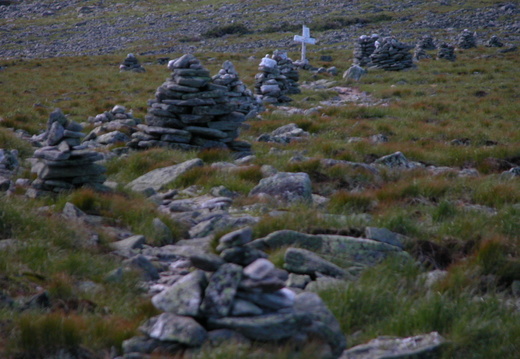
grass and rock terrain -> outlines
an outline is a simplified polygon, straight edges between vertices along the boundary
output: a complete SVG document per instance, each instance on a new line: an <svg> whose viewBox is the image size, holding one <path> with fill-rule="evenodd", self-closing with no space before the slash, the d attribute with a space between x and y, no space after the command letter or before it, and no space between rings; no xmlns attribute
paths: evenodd
<svg viewBox="0 0 520 359"><path fill-rule="evenodd" d="M195 272L188 258L223 252L219 240L246 226L254 248L262 250L279 270L308 249L328 262L319 274L290 278L318 294L337 320L348 349L381 336L409 337L438 331L446 341L437 355L442 358L514 358L518 356L520 331L520 133L518 79L518 5L491 1L406 1L400 2L282 1L69 1L5 1L0 11L0 149L18 152L16 161L2 169L0 204L0 358L112 358L123 355L123 342L138 335L141 324L161 313L150 297ZM464 28L477 32L478 48L457 51L455 62L425 59L413 69L394 73L371 69L358 83L327 74L300 70L301 93L285 106L266 106L266 110L243 124L239 138L252 143L253 157L237 159L234 153L222 150L185 151L162 148L126 152L124 142L99 147L112 191L102 192L82 188L33 199L26 196L28 184L36 178L29 160L35 149L27 139L44 131L51 111L59 107L71 120L85 124L85 135L94 129L87 119L122 104L137 119L144 119L150 99L169 72L157 59L194 53L213 76L227 59L233 62L243 82L252 89L260 58L278 48L287 50L293 59L299 58L298 46L291 39L306 23L319 44L307 47L311 65L337 68L340 74L352 65L354 40L364 34L392 35L401 41L413 44L427 33L440 42L452 42ZM244 358L323 358L322 342L254 343L240 339L223 345L151 357ZM185 171L149 197L127 185L152 170L197 160L197 166ZM258 183L281 173L297 173L304 183L292 196L259 195ZM134 52L146 69L145 73L118 72L118 67L128 52ZM360 258L352 247L332 247L332 243L371 243L400 253L383 256L378 248L365 250ZM266 142L257 140L288 124L292 130L291 141ZM502 49L483 46L492 34L506 43ZM121 239L134 238L134 249L122 246ZM392 163L385 156L398 153ZM320 60L326 54L332 61Z"/></svg>

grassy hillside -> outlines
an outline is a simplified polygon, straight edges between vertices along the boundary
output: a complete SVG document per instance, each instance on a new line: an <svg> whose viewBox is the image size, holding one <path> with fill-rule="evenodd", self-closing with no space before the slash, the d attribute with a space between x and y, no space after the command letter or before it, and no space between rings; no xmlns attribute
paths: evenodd
<svg viewBox="0 0 520 359"><path fill-rule="evenodd" d="M501 175L505 171L520 165L520 102L517 88L519 51L501 53L495 48L481 47L457 52L457 61L422 60L416 69L400 72L371 71L356 84L325 74L301 71L301 84L322 80L330 82L325 89L304 88L289 106L306 109L322 106L312 115L287 115L270 106L259 118L248 121L239 138L251 142L256 157L250 166L231 176L209 167L212 162L234 160L231 153L213 150L200 153L155 149L115 158L107 163L109 179L123 185L149 170L200 157L207 165L193 170L170 186L180 190L196 184L204 194L219 184L239 193L233 205L238 210L263 217L253 230L257 238L279 229L318 232L361 231L365 225L382 227L409 237L406 247L418 263L404 266L390 261L365 271L358 281L319 291L321 296L337 317L351 347L381 335L409 336L438 330L450 343L441 355L445 358L515 358L519 350L520 324L520 179ZM138 324L157 313L140 286L137 273L125 273L121 281L112 283L106 274L121 266L107 245L116 239L103 227L115 226L148 236L153 245L162 245L153 235L152 218L159 217L173 230L176 240L184 237L186 228L157 211L153 203L120 187L115 193L101 194L83 189L32 201L23 196L24 188L18 188L8 196L0 193L0 240L15 239L15 244L0 248L0 358L46 358L63 348L81 358L109 358L121 352L121 342L137 333ZM119 73L118 68L127 52L151 50L155 45L131 44L115 53L96 56L66 56L43 59L0 58L0 148L17 149L23 161L34 151L15 131L22 130L34 135L44 130L50 113L57 106L74 121L82 122L119 104L133 111L134 116L143 120L150 97L169 74L165 66L157 64L158 55L137 55L147 73ZM270 165L281 171L309 173L313 184L313 192L331 200L321 207L305 208L299 206L272 208L286 211L282 217L270 217L255 209L248 193L261 179L261 165ZM325 158L370 163L381 156L400 151L410 160L437 167L445 166L453 169L434 176L429 170L384 171L379 175L342 166L324 167L319 160ZM232 60L246 86L252 88L260 57L276 48L265 48L237 53L201 51L195 54L214 75L225 60ZM352 43L345 42L344 50L327 45L308 48L311 63L316 66L337 66L340 74L352 64ZM311 134L307 140L282 145L254 141L261 134L293 122ZM89 214L103 216L103 223L96 226L65 220L60 215L65 203L70 201ZM346 101L339 106L322 105L321 101L335 101L339 95L335 87L350 87L371 97L371 106ZM246 349L234 346L200 353L199 358L248 358L266 348ZM256 17L252 24L245 15L243 22L254 30L250 35L227 35L225 44L281 36L264 33ZM196 12L191 3L172 1L160 8L166 13ZM426 284L425 273L434 269L446 270L448 275L431 286ZM30 297L45 290L51 299L49 306L31 305ZM456 5L435 8L426 1L417 13L454 11ZM197 9L222 7L233 2L196 1ZM271 357L296 358L287 348L273 349ZM164 3L155 0L130 2L145 9ZM26 162L15 178L34 178ZM467 1L461 7L484 7L495 2ZM58 14L73 24L73 8L66 8ZM372 17L372 5L351 2ZM377 6L394 18L390 1ZM369 140L374 135L385 135L389 141L380 143ZM462 169L476 170L478 175L458 176ZM364 27L358 35L376 30L380 24ZM332 63L319 61L321 55L331 55ZM348 216L344 222L323 214ZM302 161L289 161L295 154L307 157ZM98 234L99 245L91 245L92 234ZM224 40L218 39L199 45L203 48ZM262 6L282 6L279 2L267 1ZM290 48L293 60L299 57L297 48ZM178 57L181 53L165 53L159 56ZM8 297L17 299L12 306L3 299ZM274 264L281 253L270 254ZM38 18L35 26L50 20ZM132 11L121 5L121 12ZM207 23L200 29L211 30ZM347 17L337 8L338 16ZM308 351L298 357L309 357Z"/></svg>

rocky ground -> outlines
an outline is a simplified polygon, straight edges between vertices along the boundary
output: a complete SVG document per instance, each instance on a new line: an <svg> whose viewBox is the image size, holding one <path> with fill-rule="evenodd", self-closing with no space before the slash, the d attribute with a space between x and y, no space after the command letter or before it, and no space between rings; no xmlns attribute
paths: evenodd
<svg viewBox="0 0 520 359"><path fill-rule="evenodd" d="M292 39L296 29L302 24L319 24L322 29L332 29L313 33L322 49L352 47L352 40L360 35L375 32L383 36L396 35L401 41L412 41L425 34L441 34L447 42L465 28L479 30L479 41L484 42L492 35L497 35L508 43L515 43L520 37L520 23L517 16L519 9L514 2L503 2L480 7L473 6L471 1L435 1L435 5L425 1L380 1L372 7L358 1L346 2L337 0L316 2L307 0L298 2L296 9L283 3L260 5L250 0L233 4L213 5L206 1L197 1L192 7L176 3L160 6L154 2L117 2L107 1L87 2L78 0L60 1L12 1L0 1L0 29L0 58L41 58L45 57L106 54L134 48L136 52L156 54L177 52L181 53L210 51L236 53L249 51L253 52L263 48L288 48L298 46ZM251 32L247 35L236 37L207 38L203 35L216 27L241 23ZM354 19L354 24L345 26L334 26L334 19ZM369 23L378 14L388 14L387 21ZM322 21L323 16L328 16L331 20Z"/></svg>

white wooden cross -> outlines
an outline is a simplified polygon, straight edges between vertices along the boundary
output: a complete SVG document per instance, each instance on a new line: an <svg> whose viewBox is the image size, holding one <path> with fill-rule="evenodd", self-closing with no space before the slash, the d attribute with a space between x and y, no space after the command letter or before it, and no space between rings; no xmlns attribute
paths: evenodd
<svg viewBox="0 0 520 359"><path fill-rule="evenodd" d="M303 26L302 36L296 35L294 37L294 41L300 42L302 45L302 51L301 60L303 63L307 63L306 54L306 44L310 44L314 45L316 43L316 39L310 37L310 29L304 25Z"/></svg>

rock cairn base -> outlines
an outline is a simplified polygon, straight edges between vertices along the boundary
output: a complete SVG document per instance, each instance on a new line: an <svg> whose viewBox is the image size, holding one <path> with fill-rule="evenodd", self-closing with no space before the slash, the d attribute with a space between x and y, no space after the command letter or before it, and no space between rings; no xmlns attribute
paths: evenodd
<svg viewBox="0 0 520 359"><path fill-rule="evenodd" d="M477 47L476 37L475 33L470 32L470 31L466 29L458 36L457 41L457 47L463 49L468 49L472 48Z"/></svg>
<svg viewBox="0 0 520 359"><path fill-rule="evenodd" d="M298 82L299 80L299 75L298 68L294 65L293 61L289 58L286 51L276 50L273 54L273 59L276 61L281 75L285 76L287 80L287 94L300 94L301 92Z"/></svg>
<svg viewBox="0 0 520 359"><path fill-rule="evenodd" d="M277 104L281 103L292 102L291 98L285 95L288 89L288 82L286 77L281 74L276 60L270 58L268 54L262 60L258 68L260 72L255 75L255 91L260 99L265 103Z"/></svg>
<svg viewBox="0 0 520 359"><path fill-rule="evenodd" d="M228 87L213 83L209 73L195 56L188 54L169 62L168 67L172 72L171 76L156 90L155 99L149 101L148 113L145 118L147 125L138 125L138 131L133 134L128 146L137 149L144 149L154 147L164 147L187 150L199 150L207 148L219 148L242 152L250 152L251 147L249 143L235 140L239 134L239 127L246 118L244 114L237 111L238 105L231 102L228 93Z"/></svg>
<svg viewBox="0 0 520 359"><path fill-rule="evenodd" d="M51 113L48 123L47 130L44 134L44 146L35 151L33 165L31 171L39 176L32 184L32 188L36 191L46 191L56 193L84 186L89 186L101 190L107 189L102 185L106 178L103 174L107 170L95 162L103 159L102 154L94 151L87 150L85 145L79 145L79 140L83 137L82 126L73 121L69 121L59 109Z"/></svg>
<svg viewBox="0 0 520 359"><path fill-rule="evenodd" d="M451 61L455 61L456 59L455 51L454 50L454 46L446 43L444 43L439 46L437 57L438 59L442 59Z"/></svg>
<svg viewBox="0 0 520 359"><path fill-rule="evenodd" d="M374 34L370 36L364 35L359 37L355 44L354 53L354 64L362 67L369 66L371 62L370 54L371 56L376 49L376 42L379 38L380 35Z"/></svg>
<svg viewBox="0 0 520 359"><path fill-rule="evenodd" d="M129 53L119 68L121 73L122 72L129 71L136 72L140 73L145 72L145 68L141 66L138 60L133 53Z"/></svg>
<svg viewBox="0 0 520 359"><path fill-rule="evenodd" d="M370 67L383 69L389 71L398 71L413 67L412 55L410 52L411 46L400 42L392 37L384 37L381 43L370 56L371 62Z"/></svg>

